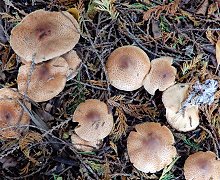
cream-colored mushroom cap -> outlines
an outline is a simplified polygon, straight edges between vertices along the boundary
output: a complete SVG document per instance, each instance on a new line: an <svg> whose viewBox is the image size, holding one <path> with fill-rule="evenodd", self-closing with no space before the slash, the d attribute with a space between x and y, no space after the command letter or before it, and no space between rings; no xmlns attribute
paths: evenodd
<svg viewBox="0 0 220 180"><path fill-rule="evenodd" d="M72 50L67 53L61 56L67 61L69 68L69 69L67 73L67 80L73 79L78 73L78 69L82 61L77 54L76 51Z"/></svg>
<svg viewBox="0 0 220 180"><path fill-rule="evenodd" d="M199 151L189 156L186 160L184 166L184 175L186 179L187 180L219 180L220 178L220 161L218 160L216 160L216 154L210 151L204 152Z"/></svg>
<svg viewBox="0 0 220 180"><path fill-rule="evenodd" d="M135 46L129 45L127 46L123 46L116 49L112 52L107 61L106 66L108 77L110 81L111 85L120 90L128 91L132 91L137 89L141 87L143 82L143 80L146 75L149 71L150 67L150 62L149 58L145 52L141 49Z"/></svg>
<svg viewBox="0 0 220 180"><path fill-rule="evenodd" d="M71 136L71 140L74 147L79 150L84 151L86 152L95 150L100 148L101 142L101 140L91 141L86 141L81 138L77 135L76 134L72 134Z"/></svg>
<svg viewBox="0 0 220 180"><path fill-rule="evenodd" d="M27 102L23 100L19 93L14 89L7 88L4 88L0 89L0 139L11 138L18 138L23 130L27 128L28 127L24 128L18 127L24 125L29 125L30 121L30 118L28 114L22 107L19 103L18 101L20 101L26 105L26 107L30 109L30 103Z"/></svg>
<svg viewBox="0 0 220 180"><path fill-rule="evenodd" d="M66 61L61 57L59 57L43 63L35 65L33 72L31 69L31 64L28 64L20 66L17 79L19 93L20 92L24 95L26 91L28 97L37 102L41 102L46 101L51 99L57 95L64 89L66 82L66 74L68 70L68 65ZM29 85L28 82L29 78L30 77L30 80ZM28 75L30 75L31 70L32 71L31 75L31 76Z"/></svg>
<svg viewBox="0 0 220 180"><path fill-rule="evenodd" d="M198 106L190 105L186 107L182 108L182 104L187 97L187 94L189 90L189 84L179 83L169 88L165 91L163 93L162 97L162 101L166 109L166 118L169 124L174 128L180 131L186 132L189 131L196 129L196 128L199 124L199 113Z"/></svg>
<svg viewBox="0 0 220 180"><path fill-rule="evenodd" d="M111 131L113 127L113 116L112 114L105 103L95 99L89 99L79 105L76 109L73 115L73 121L78 122L79 126L75 129L75 132L78 136L87 141L94 141L101 140L110 134Z"/></svg>
<svg viewBox="0 0 220 180"><path fill-rule="evenodd" d="M29 14L16 26L12 29L10 39L10 44L16 54L25 59L25 61L34 59L35 63L39 63L59 56L69 51L78 43L80 36L80 29L78 23L72 15L67 12L51 12L42 10L38 10Z"/></svg>
<svg viewBox="0 0 220 180"><path fill-rule="evenodd" d="M166 126L162 126L158 123L148 122L147 123L139 124L135 126L136 132L134 131L130 132L130 133L127 140L127 145L128 153L131 163L139 170L146 173L151 172L149 173L154 173L161 170L162 169L166 166L170 164L175 156L177 155L176 148L172 145L175 143L174 138L172 133Z"/></svg>
<svg viewBox="0 0 220 180"><path fill-rule="evenodd" d="M151 68L149 73L145 78L143 82L144 87L147 91L149 93L152 95L154 95L156 90L159 89L160 91L164 91L165 90L169 87L173 85L175 82L175 77L177 72L175 68L172 66L173 58L171 57L160 57L162 58L158 58L151 61Z"/></svg>

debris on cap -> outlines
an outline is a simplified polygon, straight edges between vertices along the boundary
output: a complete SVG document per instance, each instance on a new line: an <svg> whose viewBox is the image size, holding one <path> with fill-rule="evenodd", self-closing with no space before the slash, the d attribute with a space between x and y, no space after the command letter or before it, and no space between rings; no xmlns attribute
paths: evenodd
<svg viewBox="0 0 220 180"><path fill-rule="evenodd" d="M106 104L96 99L89 99L79 105L76 109L73 115L73 121L79 123L79 125L75 130L75 132L78 136L87 141L94 141L101 140L110 134L111 131L113 127L113 116L111 112L109 112L109 110Z"/></svg>
<svg viewBox="0 0 220 180"><path fill-rule="evenodd" d="M187 180L211 180L211 179L215 180L219 180L220 178L220 161L218 160L216 160L216 154L210 151L205 152L199 151L189 156L186 160L184 166L184 175L186 179Z"/></svg>
<svg viewBox="0 0 220 180"><path fill-rule="evenodd" d="M81 138L77 135L76 134L72 134L71 136L71 140L74 147L79 150L87 152L95 150L100 148L100 146L102 142L101 140L91 141L86 141Z"/></svg>
<svg viewBox="0 0 220 180"><path fill-rule="evenodd" d="M12 29L10 39L10 45L17 55L23 58L27 61L32 61L33 59L35 63L39 63L59 56L69 51L78 43L80 36L80 31L79 24L71 14L67 12L51 12L42 10L38 10L29 14L16 26Z"/></svg>
<svg viewBox="0 0 220 180"><path fill-rule="evenodd" d="M19 69L17 80L19 92L23 94L27 93L26 95L31 99L37 102L43 102L51 99L57 95L64 89L66 82L66 76L68 69L68 65L66 61L61 57L59 57L43 63L35 65L34 69L32 71L31 68L32 68L31 64L26 64L21 66ZM29 76L31 73L29 85L28 82Z"/></svg>
<svg viewBox="0 0 220 180"><path fill-rule="evenodd" d="M145 78L143 82L144 87L149 94L154 95L156 90L159 89L160 91L164 91L165 90L169 87L175 84L175 78L177 71L172 65L173 59L172 57L160 57L162 58L158 58L151 61L151 68L149 73Z"/></svg>
<svg viewBox="0 0 220 180"><path fill-rule="evenodd" d="M187 97L187 94L189 90L189 84L184 83L180 83L173 86L172 86L165 91L163 93L162 97L162 101L166 109L166 118L168 122L171 126L179 131L187 132L188 131L194 130L199 124L199 113L198 106L196 105L188 105L184 108L182 104Z"/></svg>
<svg viewBox="0 0 220 180"><path fill-rule="evenodd" d="M76 51L72 50L67 53L61 56L67 61L69 68L69 69L67 73L67 80L73 79L78 73L78 69L82 61L77 54Z"/></svg>
<svg viewBox="0 0 220 180"><path fill-rule="evenodd" d="M128 137L127 141L127 145L128 153L131 163L133 163L134 167L141 171L146 173L151 172L149 173L154 173L161 170L162 169L166 166L170 164L177 154L176 148L172 145L175 143L173 135L171 131L165 126L161 126L161 124L152 122L146 122L148 123L139 124L135 126L136 132L135 131L131 131Z"/></svg>
<svg viewBox="0 0 220 180"><path fill-rule="evenodd" d="M116 49L111 53L108 59L106 64L106 68L109 80L111 85L120 90L128 91L132 91L137 89L141 87L143 82L143 80L147 73L149 72L150 68L150 62L149 58L145 52L141 49L135 46L129 45L125 46L123 46Z"/></svg>
<svg viewBox="0 0 220 180"><path fill-rule="evenodd" d="M21 95L16 91L18 90L7 88L3 88L1 89L0 90L0 139L14 138L18 138L23 130L27 129L29 127L18 127L24 125L29 125L30 121L30 118L28 114L19 103L20 100L29 110L32 106L28 102L23 100Z"/></svg>

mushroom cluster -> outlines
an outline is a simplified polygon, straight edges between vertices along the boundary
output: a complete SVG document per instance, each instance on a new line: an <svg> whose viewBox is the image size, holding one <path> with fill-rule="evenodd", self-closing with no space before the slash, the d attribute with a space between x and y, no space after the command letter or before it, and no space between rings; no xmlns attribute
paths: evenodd
<svg viewBox="0 0 220 180"><path fill-rule="evenodd" d="M78 23L70 13L66 12L51 12L42 10L38 10L29 14L16 26L11 30L10 42L11 46L15 52L20 57L23 64L19 69L18 77L17 80L19 92L26 95L31 99L37 102L43 102L51 99L60 93L64 88L67 80L74 78L76 76L78 67L81 63L81 60L73 49L74 46L78 43L80 36L80 28Z"/></svg>
<svg viewBox="0 0 220 180"><path fill-rule="evenodd" d="M85 151L90 151L98 148L104 138L109 135L113 127L113 116L112 114L105 103L99 100L95 99L89 99L84 102L78 105L78 106L74 112L73 117L73 121L79 123L78 127L75 128L75 134L73 134L71 138L73 143L76 148Z"/></svg>
<svg viewBox="0 0 220 180"><path fill-rule="evenodd" d="M154 95L156 90L164 91L175 83L175 77L177 72L175 68L172 66L173 58L169 57L163 57L155 59L150 62L148 55L141 49L135 46L127 45L128 46L123 46L116 49L110 54L106 63L106 67L109 80L111 85L120 90L128 91L132 91L137 89L144 85L145 90L152 95Z"/></svg>

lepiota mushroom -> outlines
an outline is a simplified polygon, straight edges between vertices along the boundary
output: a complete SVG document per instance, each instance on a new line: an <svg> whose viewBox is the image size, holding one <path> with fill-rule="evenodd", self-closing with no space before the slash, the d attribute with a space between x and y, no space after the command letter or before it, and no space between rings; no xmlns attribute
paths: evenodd
<svg viewBox="0 0 220 180"><path fill-rule="evenodd" d="M179 83L169 88L165 91L163 92L162 99L164 105L166 109L166 118L168 122L171 126L179 131L185 131L183 132L194 130L199 124L199 113L198 106L193 105L189 105L186 107L182 107L182 102L186 99L188 90L189 90L189 84Z"/></svg>
<svg viewBox="0 0 220 180"><path fill-rule="evenodd" d="M110 82L111 85L120 90L128 91L132 91L137 89L141 87L144 78L149 71L150 67L150 61L146 53L141 49L135 46L129 45L127 46L123 46L116 49L111 53L107 61L106 66L107 73L109 78Z"/></svg>
<svg viewBox="0 0 220 180"><path fill-rule="evenodd" d="M128 153L131 163L139 170L146 173L151 172L149 173L154 173L161 170L162 169L166 166L170 164L175 156L177 155L176 148L172 145L175 143L173 135L171 131L165 126L161 126L161 124L152 122L147 122L145 123L136 125L135 127L136 131L131 131L128 137L127 141L127 145Z"/></svg>
<svg viewBox="0 0 220 180"><path fill-rule="evenodd" d="M162 58L158 58L151 61L151 68L149 73L145 78L143 82L144 87L147 91L149 93L152 95L154 95L156 90L159 89L160 91L164 91L165 90L169 87L173 85L175 82L176 69L172 66L173 58L171 57L160 57Z"/></svg>
<svg viewBox="0 0 220 180"><path fill-rule="evenodd" d="M46 101L51 99L57 95L64 89L66 82L66 76L68 69L68 65L66 61L61 57L59 57L43 63L35 65L34 69L32 71L31 67L32 68L31 64L26 64L21 66L19 69L17 80L19 92L23 94L27 93L26 95L33 100L37 102L41 102Z"/></svg>
<svg viewBox="0 0 220 180"><path fill-rule="evenodd" d="M10 39L10 44L16 54L23 58L27 61L32 61L33 59L35 63L39 63L59 56L69 51L78 43L80 36L80 29L78 23L72 15L67 12L51 12L42 10L38 10L29 14L16 26L12 29Z"/></svg>
<svg viewBox="0 0 220 180"><path fill-rule="evenodd" d="M109 110L106 104L96 99L89 99L79 105L76 109L73 115L73 121L78 122L79 126L75 129L75 132L78 136L87 141L94 141L101 140L110 134L111 131L113 127L113 116L111 112L109 112Z"/></svg>
<svg viewBox="0 0 220 180"><path fill-rule="evenodd" d="M216 154L210 151L205 152L199 151L189 156L186 160L184 166L184 175L186 179L187 180L219 180L220 178L220 161L218 160L216 160Z"/></svg>
<svg viewBox="0 0 220 180"><path fill-rule="evenodd" d="M18 127L24 125L29 125L30 121L30 118L28 114L22 107L19 103L19 101L25 104L27 108L31 109L30 108L30 103L27 102L22 100L22 98L18 92L14 89L6 88L4 88L0 89L0 139L11 138L18 138L23 130L27 128Z"/></svg>

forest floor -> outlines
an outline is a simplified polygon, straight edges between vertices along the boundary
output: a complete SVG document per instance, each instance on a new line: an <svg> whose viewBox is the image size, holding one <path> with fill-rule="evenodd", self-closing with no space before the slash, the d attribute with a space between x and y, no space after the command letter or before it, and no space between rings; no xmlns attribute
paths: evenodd
<svg viewBox="0 0 220 180"><path fill-rule="evenodd" d="M32 122L28 134L24 135L18 140L0 140L0 179L52 179L56 180L69 179L159 179L163 180L184 179L183 166L186 159L189 155L199 151L213 151L219 158L220 150L220 108L219 103L220 91L219 86L215 95L215 104L200 106L200 124L195 130L183 133L172 128L166 121L166 112L161 98L163 93L158 91L152 96L143 88L130 92L118 90L108 83L104 66L107 58L113 50L124 45L136 45L145 51L151 60L163 56L170 56L174 58L173 66L177 69L176 83L193 83L198 80L203 83L207 79L216 79L220 86L220 71L216 69L220 61L216 59L216 44L220 36L220 2L212 0L197 0L193 1L185 0L133 0L129 1L123 0L96 0L90 2L86 0L49 0L45 1L39 0L28 0L4 1L0 0L0 70L0 86L17 88L17 80L18 69L21 64L9 44L10 31L26 15L38 9L44 9L50 11L70 11L78 19L81 30L81 37L79 42L74 48L83 62L78 75L72 80L68 81L63 91L56 97L46 102L32 104L33 116L43 121L50 130L44 132ZM174 136L178 157L172 165L163 172L163 170L153 174L146 174L134 168L129 160L126 144L129 133L138 124L144 122L158 122L170 128ZM81 152L72 147L70 136L77 124L72 121L72 115L77 106L87 99L98 99L107 103L111 108L114 115L114 128L109 136L105 138L101 148L93 152Z"/></svg>

